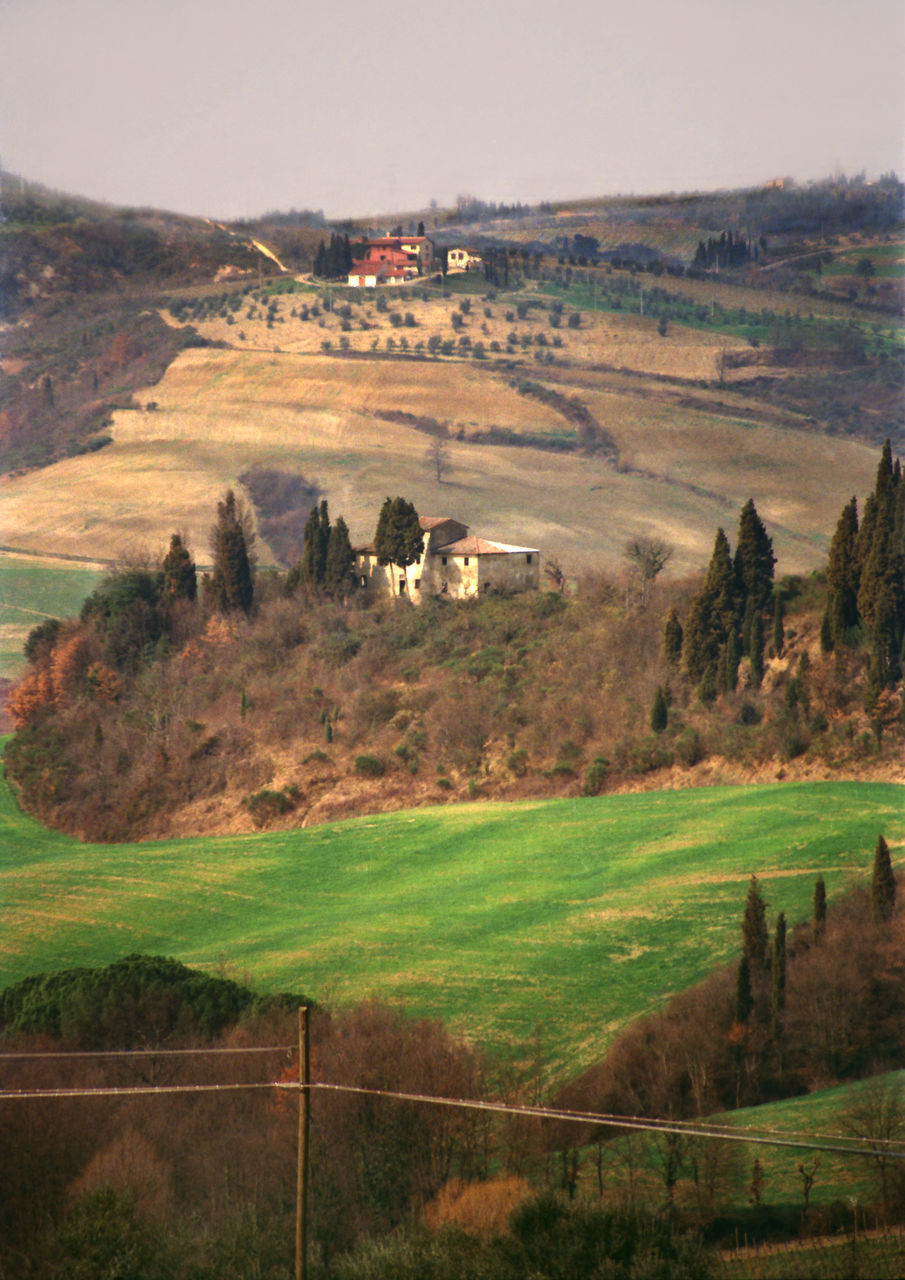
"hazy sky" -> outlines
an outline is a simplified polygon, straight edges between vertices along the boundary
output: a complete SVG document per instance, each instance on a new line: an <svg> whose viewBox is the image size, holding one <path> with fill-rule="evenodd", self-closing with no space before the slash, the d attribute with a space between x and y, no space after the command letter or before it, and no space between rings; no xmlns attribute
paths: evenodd
<svg viewBox="0 0 905 1280"><path fill-rule="evenodd" d="M249 215L276 208L322 208L328 216L357 215L451 203L459 192L505 201L745 185L788 174L802 180L834 171L879 173L905 166L905 7L900 0L596 0L458 0L368 4L355 0L6 0L0 0L0 158L7 169L57 188L110 201L226 217Z"/></svg>

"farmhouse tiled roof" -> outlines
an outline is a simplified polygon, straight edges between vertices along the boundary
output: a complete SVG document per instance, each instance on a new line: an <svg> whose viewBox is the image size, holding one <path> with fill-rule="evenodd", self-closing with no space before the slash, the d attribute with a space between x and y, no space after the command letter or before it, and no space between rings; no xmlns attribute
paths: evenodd
<svg viewBox="0 0 905 1280"><path fill-rule="evenodd" d="M462 523L458 521L454 521L452 517L435 517L419 516L419 524L421 529L425 531L430 531L438 526L449 522Z"/></svg>
<svg viewBox="0 0 905 1280"><path fill-rule="evenodd" d="M435 554L474 555L517 553L537 554L537 548L517 546L489 541L476 536L468 536L442 546L435 549Z"/></svg>

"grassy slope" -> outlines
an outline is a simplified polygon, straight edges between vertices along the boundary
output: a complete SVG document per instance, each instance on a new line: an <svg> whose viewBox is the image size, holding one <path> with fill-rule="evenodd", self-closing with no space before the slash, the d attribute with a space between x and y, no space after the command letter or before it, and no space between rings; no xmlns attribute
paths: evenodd
<svg viewBox="0 0 905 1280"><path fill-rule="evenodd" d="M23 645L31 628L49 617L65 617L77 614L83 601L100 580L101 572L95 568L68 566L61 562L36 562L33 558L0 553L0 676L18 675L24 667Z"/></svg>
<svg viewBox="0 0 905 1280"><path fill-rule="evenodd" d="M0 793L0 885L5 917L0 953L0 982L7 984L39 970L108 962L131 951L162 952L207 969L223 963L264 990L301 989L331 1004L371 995L402 1002L414 1012L442 1017L456 1030L512 1052L537 1031L550 1070L562 1076L597 1058L610 1033L734 954L748 875L759 874L771 912L784 910L790 920L808 917L815 875L824 874L831 895L869 865L879 828L895 848L905 840L902 786L848 783L703 790L499 806L479 804L376 816L324 827L261 835L93 847L45 830L20 813L6 787Z"/></svg>
<svg viewBox="0 0 905 1280"><path fill-rule="evenodd" d="M826 1140L831 1146L833 1137L845 1134L839 1123L848 1107L857 1102L864 1092L878 1083L905 1086L905 1071L889 1073L872 1081L860 1081L828 1088L811 1095L736 1111L727 1116L732 1125L777 1134L805 1134L816 1140ZM814 1157L797 1149L767 1146L747 1146L745 1176L750 1182L750 1169L755 1157L760 1159L764 1175L763 1201L771 1204L801 1206L801 1178L796 1169L803 1160L809 1165ZM873 1199L869 1162L836 1153L822 1152L811 1200L816 1205L857 1195L862 1203Z"/></svg>

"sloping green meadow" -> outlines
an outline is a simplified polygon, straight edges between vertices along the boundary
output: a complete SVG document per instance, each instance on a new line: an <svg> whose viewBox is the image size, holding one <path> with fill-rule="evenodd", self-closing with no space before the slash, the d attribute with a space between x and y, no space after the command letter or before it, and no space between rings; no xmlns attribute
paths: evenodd
<svg viewBox="0 0 905 1280"><path fill-rule="evenodd" d="M58 562L47 564L31 557L2 553L0 557L0 676L13 677L19 675L25 666L23 647L30 629L50 617L62 618L77 615L84 600L101 580L102 572L96 568L66 566Z"/></svg>
<svg viewBox="0 0 905 1280"><path fill-rule="evenodd" d="M0 791L0 986L38 971L107 963L132 952L163 953L205 970L219 967L265 991L300 991L335 1007L368 996L400 1003L413 1013L441 1017L454 1030L516 1057L540 1052L552 1074L570 1073L596 1059L615 1030L737 953L748 876L759 875L772 918L782 909L790 922L809 917L815 877L824 874L830 900L869 868L879 830L890 840L894 858L905 837L905 788L892 784L838 783L707 789L504 805L457 805L374 816L305 830L96 847L47 831L20 813L5 783Z"/></svg>
<svg viewBox="0 0 905 1280"><path fill-rule="evenodd" d="M732 1112L722 1119L736 1127L756 1129L765 1136L807 1135L811 1139L832 1146L835 1138L851 1139L851 1131L846 1129L848 1109L861 1104L872 1088L905 1089L905 1072L898 1071L868 1080L862 1080L821 1090L814 1094ZM764 1181L763 1200L773 1205L802 1206L802 1180L797 1168L802 1162L810 1168L815 1154L793 1148L765 1145L745 1145L738 1189L740 1200L744 1201L745 1183L749 1184L754 1158L760 1159ZM875 1178L871 1159L821 1151L810 1203L816 1205L857 1197L861 1204L876 1202Z"/></svg>

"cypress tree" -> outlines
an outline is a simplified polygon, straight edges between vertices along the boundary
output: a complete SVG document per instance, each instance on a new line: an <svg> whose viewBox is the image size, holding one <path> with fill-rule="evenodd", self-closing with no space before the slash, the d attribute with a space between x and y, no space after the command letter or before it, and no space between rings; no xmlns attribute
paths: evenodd
<svg viewBox="0 0 905 1280"><path fill-rule="evenodd" d="M786 922L784 913L780 913L776 924L771 961L771 1029L774 1036L777 1032L782 1011L785 1005L786 967Z"/></svg>
<svg viewBox="0 0 905 1280"><path fill-rule="evenodd" d="M718 691L717 688L715 667L712 665L706 668L701 678L698 688L698 695L700 700L705 706L710 707L716 699Z"/></svg>
<svg viewBox="0 0 905 1280"><path fill-rule="evenodd" d="M858 622L858 609L857 602L860 574L858 551L858 538L859 530L856 498L853 496L840 515L830 548L827 567L828 602L827 609L833 644L843 642L844 636Z"/></svg>
<svg viewBox="0 0 905 1280"><path fill-rule="evenodd" d="M749 499L741 510L738 537L734 561L734 569L737 593L740 600L751 601L758 610L764 610L768 603L772 589L775 558L772 548L772 543L756 510L753 500Z"/></svg>
<svg viewBox="0 0 905 1280"><path fill-rule="evenodd" d="M402 497L387 498L382 506L375 535L374 543L379 565L397 565L401 570L417 562L423 552L424 540L417 512L412 504ZM396 595L395 582L393 590Z"/></svg>
<svg viewBox="0 0 905 1280"><path fill-rule="evenodd" d="M763 656L764 641L763 630L763 618L759 612L755 612L752 619L749 644L750 648L749 656L750 660L750 683L753 688L759 688L764 675Z"/></svg>
<svg viewBox="0 0 905 1280"><path fill-rule="evenodd" d="M330 525L327 502L323 499L319 506L312 507L303 532L301 557L293 572L298 581L306 583L309 587L315 587L323 584L325 576L327 548L329 543Z"/></svg>
<svg viewBox="0 0 905 1280"><path fill-rule="evenodd" d="M212 545L214 566L211 578L211 597L215 606L221 613L240 609L247 614L253 602L254 587L246 537L234 492L230 488L218 506L218 518L212 534Z"/></svg>
<svg viewBox="0 0 905 1280"><path fill-rule="evenodd" d="M778 591L775 596L773 626L773 650L777 657L782 657L784 645L784 616L785 610L783 594Z"/></svg>
<svg viewBox="0 0 905 1280"><path fill-rule="evenodd" d="M870 493L866 500L855 543L854 555L859 585L861 576L872 547L879 510L875 493Z"/></svg>
<svg viewBox="0 0 905 1280"><path fill-rule="evenodd" d="M668 707L663 687L658 684L650 716L650 728L657 733L661 733L666 729L668 722Z"/></svg>
<svg viewBox="0 0 905 1280"><path fill-rule="evenodd" d="M683 629L675 608L671 607L668 612L664 630L664 640L663 649L665 662L672 668L677 668L681 659L683 642Z"/></svg>
<svg viewBox="0 0 905 1280"><path fill-rule="evenodd" d="M725 643L735 623L734 575L728 541L721 527L717 532L713 551L702 589L690 606L684 633L683 650L686 669L691 679L699 680L708 668L716 668L720 646Z"/></svg>
<svg viewBox="0 0 905 1280"><path fill-rule="evenodd" d="M833 628L831 620L829 602L823 614L820 633L820 641L821 651L825 654L833 652L835 646Z"/></svg>
<svg viewBox="0 0 905 1280"><path fill-rule="evenodd" d="M827 910L826 892L824 878L821 876L816 879L813 903L813 934L815 942L819 942L825 934Z"/></svg>
<svg viewBox="0 0 905 1280"><path fill-rule="evenodd" d="M882 923L890 919L894 908L896 892L896 883L887 843L881 833L878 839L874 859L871 887L871 899L873 916L875 923Z"/></svg>
<svg viewBox="0 0 905 1280"><path fill-rule="evenodd" d="M325 564L325 585L330 589L337 590L348 584L354 566L355 556L350 541L348 528L344 519L340 516L330 531Z"/></svg>
<svg viewBox="0 0 905 1280"><path fill-rule="evenodd" d="M170 548L161 565L162 581L162 594L164 601L179 599L195 600L197 592L196 566L189 552L182 542L181 535L174 533L171 538Z"/></svg>
<svg viewBox="0 0 905 1280"><path fill-rule="evenodd" d="M736 982L735 1018L737 1023L747 1024L754 1006L751 979L751 968L747 955L743 954L738 964Z"/></svg>
<svg viewBox="0 0 905 1280"><path fill-rule="evenodd" d="M740 658L738 642L735 630L731 631L726 645L726 666L727 690L731 692L736 689L738 681L738 670Z"/></svg>
<svg viewBox="0 0 905 1280"><path fill-rule="evenodd" d="M765 906L756 876L752 875L747 896L742 928L743 934L743 949L752 969L763 969L766 963L768 943Z"/></svg>

